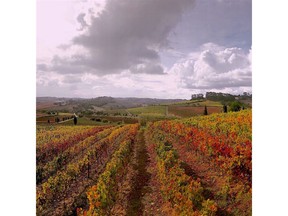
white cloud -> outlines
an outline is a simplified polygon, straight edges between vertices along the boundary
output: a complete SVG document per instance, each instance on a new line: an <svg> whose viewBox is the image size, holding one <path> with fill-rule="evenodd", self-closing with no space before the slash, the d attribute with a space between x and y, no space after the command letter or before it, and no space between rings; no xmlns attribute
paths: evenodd
<svg viewBox="0 0 288 216"><path fill-rule="evenodd" d="M194 2L194 0L148 0L144 1L140 0L110 0L106 2L105 9L95 16L90 12L90 18L85 19L88 13L82 12L76 17L81 30L85 29L81 34L74 37L71 46L76 45L81 46L86 49L89 55L82 55L80 59L78 53L72 52L71 56L58 56L56 64L52 60L50 68L59 73L79 73L88 72L101 75L120 73L124 70L129 70L134 73L163 74L164 70L162 66L160 57L159 50L170 47L168 38L171 31L181 20L183 14ZM60 46L65 49L67 46Z"/></svg>
<svg viewBox="0 0 288 216"><path fill-rule="evenodd" d="M248 53L241 49L236 47L228 48L211 43L204 44L198 52L193 52L186 57L181 59L170 68L165 68L165 73L163 74L131 73L130 69L117 74L99 75L90 73L76 74L58 74L54 72L48 73L39 73L37 81L37 91L41 96L46 91L53 88L54 96L60 96L71 95L79 97L93 97L107 95L105 96L124 97L179 98L188 99L192 93L204 93L208 91L218 91L236 94L240 94L244 91L251 92L251 81L252 77L251 70L251 51Z"/></svg>
<svg viewBox="0 0 288 216"><path fill-rule="evenodd" d="M184 88L191 89L211 89L215 88L220 90L225 88L246 87L251 87L252 83L251 58L251 52L246 53L243 49L235 47L229 48L220 47L215 44L205 44L200 52L196 58L194 53L186 58L182 59L177 63L174 64L169 73L177 74L180 78L180 86Z"/></svg>
<svg viewBox="0 0 288 216"><path fill-rule="evenodd" d="M251 0L234 1L230 0L212 1L200 0L193 4L194 0L91 0L82 0L78 2L61 3L53 18L55 26L47 29L41 33L39 39L48 40L37 48L41 50L37 55L37 95L93 97L105 95L119 97L131 96L142 97L177 98L189 98L192 93L205 93L205 91L219 91L237 93L251 89L251 51L247 51L251 46ZM45 22L48 26L48 18L56 5L51 5L44 14ZM68 34L58 38L57 33L64 31ZM42 6L40 12L46 10ZM47 61L48 53L51 58ZM56 23L64 17L65 19Z"/></svg>
<svg viewBox="0 0 288 216"><path fill-rule="evenodd" d="M50 60L55 55L63 55L63 48L71 46L71 40L75 37L79 35L79 29L83 28L83 27L87 28L91 23L92 17L97 17L104 8L107 0L98 0L76 1L66 0L64 1L38 0L37 4L37 61L45 59L46 62Z"/></svg>

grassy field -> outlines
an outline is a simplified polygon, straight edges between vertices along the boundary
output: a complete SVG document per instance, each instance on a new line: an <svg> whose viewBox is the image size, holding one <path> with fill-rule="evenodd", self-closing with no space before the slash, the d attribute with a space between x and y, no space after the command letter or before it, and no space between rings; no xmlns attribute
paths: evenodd
<svg viewBox="0 0 288 216"><path fill-rule="evenodd" d="M201 105L199 106L206 106L204 105L209 106L214 106L221 107L221 109L223 105L218 101L214 101L207 100L200 102L197 103Z"/></svg>
<svg viewBox="0 0 288 216"><path fill-rule="evenodd" d="M66 113L62 112L59 112L58 115L61 116L70 116L75 115L73 113L69 113L65 112Z"/></svg>
<svg viewBox="0 0 288 216"><path fill-rule="evenodd" d="M204 99L199 99L201 100L192 100L181 102L175 103L170 105L185 106L213 106L222 107L223 105L218 101L212 101Z"/></svg>
<svg viewBox="0 0 288 216"><path fill-rule="evenodd" d="M124 109L114 109L112 110L106 110L105 112L112 115L125 115L129 113Z"/></svg>
<svg viewBox="0 0 288 216"><path fill-rule="evenodd" d="M139 107L135 108L127 109L127 111L135 115L145 115L143 116L152 115L165 116L166 114L166 106L149 106L145 107Z"/></svg>
<svg viewBox="0 0 288 216"><path fill-rule="evenodd" d="M96 116L91 118L98 119L99 119L103 122L106 122L107 121L113 124L123 124L121 123L127 124L131 124L138 123L138 118L129 117L117 116Z"/></svg>

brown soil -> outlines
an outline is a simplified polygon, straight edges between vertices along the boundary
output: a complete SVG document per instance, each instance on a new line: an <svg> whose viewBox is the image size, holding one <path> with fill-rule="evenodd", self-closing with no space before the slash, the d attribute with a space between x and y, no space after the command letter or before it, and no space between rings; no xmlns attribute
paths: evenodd
<svg viewBox="0 0 288 216"><path fill-rule="evenodd" d="M169 215L166 210L169 209L167 205L162 199L160 191L160 186L157 180L157 176L156 157L155 151L151 148L149 150L143 134L144 130L141 129L138 134L134 148L131 160L127 167L127 174L119 189L118 199L117 200L115 206L114 206L110 215L119 215L138 216L145 215L162 216Z"/></svg>
<svg viewBox="0 0 288 216"><path fill-rule="evenodd" d="M204 107L200 107L184 106L168 106L169 114L172 114L176 116L183 117L190 117L199 115L203 115L204 109ZM207 108L208 114L217 113L221 113L222 111L222 107L213 107L208 106Z"/></svg>
<svg viewBox="0 0 288 216"><path fill-rule="evenodd" d="M148 144L145 139L145 142L147 150L148 162L147 167L147 171L150 176L150 178L145 187L145 189L147 192L143 194L142 200L143 204L143 215L148 216L162 216L171 215L172 210L169 203L164 201L161 194L160 187L161 187L159 182L158 181L157 171L156 156L156 152L153 144L149 143Z"/></svg>

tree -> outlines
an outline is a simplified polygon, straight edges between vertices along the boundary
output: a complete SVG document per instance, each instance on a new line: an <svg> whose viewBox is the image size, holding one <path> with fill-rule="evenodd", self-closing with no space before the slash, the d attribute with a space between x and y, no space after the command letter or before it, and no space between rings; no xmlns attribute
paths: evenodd
<svg viewBox="0 0 288 216"><path fill-rule="evenodd" d="M55 119L56 124L57 123L61 122L60 121L60 120L57 116Z"/></svg>
<svg viewBox="0 0 288 216"><path fill-rule="evenodd" d="M242 105L239 101L235 101L231 103L230 104L230 111L232 111L236 112L241 110Z"/></svg>
<svg viewBox="0 0 288 216"><path fill-rule="evenodd" d="M74 125L77 125L77 117L75 115L73 121L74 121Z"/></svg>
<svg viewBox="0 0 288 216"><path fill-rule="evenodd" d="M207 106L205 104L204 111L204 115L208 115Z"/></svg>
<svg viewBox="0 0 288 216"><path fill-rule="evenodd" d="M227 105L225 105L227 104L223 105L223 112L226 113L227 113Z"/></svg>

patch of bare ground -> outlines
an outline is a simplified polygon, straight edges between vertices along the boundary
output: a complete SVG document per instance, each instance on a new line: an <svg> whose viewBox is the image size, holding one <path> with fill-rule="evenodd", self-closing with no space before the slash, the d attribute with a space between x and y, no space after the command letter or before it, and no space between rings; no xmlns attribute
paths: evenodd
<svg viewBox="0 0 288 216"><path fill-rule="evenodd" d="M146 141L143 136L143 142L145 143L147 155L147 172L150 177L144 188L143 187L144 191L142 199L142 204L143 208L141 214L138 215L153 216L167 216L172 214L170 213L174 211L171 209L170 204L163 199L161 193L161 189L160 191L161 186L159 182L158 181L157 170L157 166L155 146L151 143L146 142Z"/></svg>
<svg viewBox="0 0 288 216"><path fill-rule="evenodd" d="M146 187L148 182L150 178L150 174L147 171L148 160L148 156L146 146L144 141L143 132L142 128L138 133L133 150L130 163L126 166L127 172L125 177L118 187L119 189L116 202L112 210L110 215L127 215L131 216L135 215L143 215L143 208L142 198L145 193L147 193Z"/></svg>
<svg viewBox="0 0 288 216"><path fill-rule="evenodd" d="M136 171L135 167L137 164L138 151L139 141L139 133L141 132L138 132L136 139L133 146L132 147L132 152L131 156L130 161L125 168L126 170L126 174L124 177L118 184L117 198L115 203L109 215L117 216L119 215L120 216L127 215L127 209L129 205L129 198L128 200L129 195L133 189L134 179L137 174Z"/></svg>
<svg viewBox="0 0 288 216"><path fill-rule="evenodd" d="M127 173L125 177L121 183L119 183L119 189L116 202L114 206L111 211L110 215L118 215L139 216L143 215L156 216L160 216L172 215L168 213L169 209L168 204L163 201L160 190L160 186L157 179L156 154L152 147L149 150L147 143L145 143L144 134L144 129L142 128L139 132L137 136L135 144L131 158L131 162L127 166Z"/></svg>
<svg viewBox="0 0 288 216"><path fill-rule="evenodd" d="M138 141L136 147L136 154L134 166L135 174L136 174L133 179L133 186L128 198L129 201L127 211L127 215L143 215L143 212L144 206L142 198L145 194L149 192L149 189L147 188L151 175L147 170L149 161L148 155L143 133L144 131L145 130L141 129L138 137Z"/></svg>

